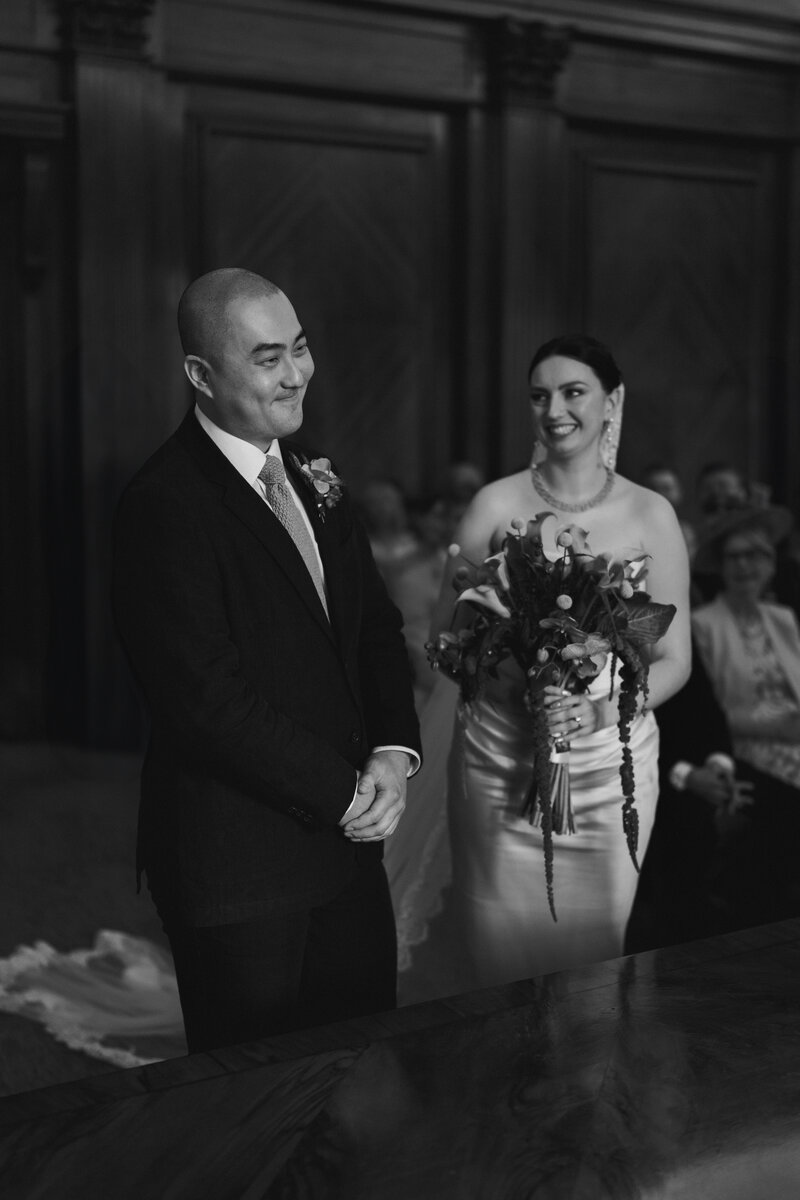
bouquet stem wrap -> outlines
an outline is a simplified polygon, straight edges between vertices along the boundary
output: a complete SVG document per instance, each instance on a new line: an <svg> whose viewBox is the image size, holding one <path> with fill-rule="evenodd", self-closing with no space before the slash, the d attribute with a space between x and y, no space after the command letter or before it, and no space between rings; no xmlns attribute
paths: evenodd
<svg viewBox="0 0 800 1200"><path fill-rule="evenodd" d="M568 740L556 739L552 744L549 755L549 778L545 798L541 794L541 785L535 772L521 812L536 828L543 828L549 823L552 834L563 835L575 834L576 829L571 801L569 769L571 746ZM545 815L548 810L550 815L548 823Z"/></svg>
<svg viewBox="0 0 800 1200"><path fill-rule="evenodd" d="M560 835L576 833L571 801L569 766L571 748L569 741L555 740L550 753L550 762L552 766L552 776L550 796L553 832ZM541 807L537 804L534 825L541 826Z"/></svg>

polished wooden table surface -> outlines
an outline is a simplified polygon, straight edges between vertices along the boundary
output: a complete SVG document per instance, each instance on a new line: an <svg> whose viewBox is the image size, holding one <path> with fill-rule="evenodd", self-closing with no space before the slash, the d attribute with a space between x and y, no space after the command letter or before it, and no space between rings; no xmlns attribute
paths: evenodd
<svg viewBox="0 0 800 1200"><path fill-rule="evenodd" d="M275 1198L545 1200L797 1200L800 1195L800 919L720 937L348 1023L0 1099L0 1194L4 1200L129 1200L211 1200Z"/></svg>

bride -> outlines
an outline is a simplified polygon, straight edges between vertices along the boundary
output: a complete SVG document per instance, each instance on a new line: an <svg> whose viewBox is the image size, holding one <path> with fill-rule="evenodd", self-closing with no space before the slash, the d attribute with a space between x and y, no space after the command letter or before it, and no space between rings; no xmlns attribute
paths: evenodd
<svg viewBox="0 0 800 1200"><path fill-rule="evenodd" d="M617 700L607 666L585 694L568 696L547 688L548 722L551 735L571 742L570 781L576 833L555 837L554 882L557 923L549 913L541 831L520 815L532 774L533 743L520 669L505 664L500 676L470 708L457 704L446 785L452 880L445 933L433 962L452 960L437 982L428 978L422 988L430 993L491 986L620 955L638 878L622 831ZM591 550L629 559L648 553L646 589L656 601L677 606L676 614L665 636L650 650L649 697L630 728L639 819L639 863L644 857L657 801L658 730L652 710L682 687L690 668L688 565L684 540L671 505L660 496L614 473L624 394L621 374L609 350L590 336L578 335L555 338L537 350L528 373L535 440L532 467L487 485L476 495L455 536L461 553L451 561L433 623L434 632L449 627L453 614L452 576L462 558L477 564L499 548L514 518L526 520L546 511L556 516L543 527L545 553L556 557L555 537L561 524L577 523L588 531ZM410 789L407 813L388 845L387 867L397 911L401 976L414 943L419 942L447 882L447 850L441 804L430 791L445 792L444 772L435 769L455 703L453 685L442 679L422 717L427 769ZM427 998L415 987L405 989L410 1000Z"/></svg>

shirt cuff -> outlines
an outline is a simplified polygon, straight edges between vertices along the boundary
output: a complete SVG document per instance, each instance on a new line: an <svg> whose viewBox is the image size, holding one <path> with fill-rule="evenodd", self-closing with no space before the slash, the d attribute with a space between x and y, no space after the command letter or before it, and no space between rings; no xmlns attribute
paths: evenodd
<svg viewBox="0 0 800 1200"><path fill-rule="evenodd" d="M675 791L682 792L686 789L688 777L694 768L693 764L686 761L679 761L672 766L668 775L669 783Z"/></svg>
<svg viewBox="0 0 800 1200"><path fill-rule="evenodd" d="M353 798L350 804L340 820L340 824L344 823L348 818L356 802L358 794L358 782L360 779L360 771L357 776L357 780L356 787Z"/></svg>
<svg viewBox="0 0 800 1200"><path fill-rule="evenodd" d="M372 753L376 753L380 751L394 750L406 753L409 756L410 760L407 772L407 778L412 777L420 769L421 763L421 758L417 752L405 746L399 745L381 745L373 748Z"/></svg>

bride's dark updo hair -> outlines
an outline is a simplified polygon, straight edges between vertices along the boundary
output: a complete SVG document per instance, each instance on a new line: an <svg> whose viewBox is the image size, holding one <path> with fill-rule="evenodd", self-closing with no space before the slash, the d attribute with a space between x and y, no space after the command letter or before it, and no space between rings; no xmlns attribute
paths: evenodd
<svg viewBox="0 0 800 1200"><path fill-rule="evenodd" d="M598 340L586 334L577 333L558 336L541 345L534 355L529 367L528 378L539 364L554 356L569 358L583 363L592 369L600 381L605 391L609 393L622 384L622 374L608 347Z"/></svg>

